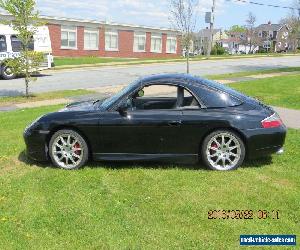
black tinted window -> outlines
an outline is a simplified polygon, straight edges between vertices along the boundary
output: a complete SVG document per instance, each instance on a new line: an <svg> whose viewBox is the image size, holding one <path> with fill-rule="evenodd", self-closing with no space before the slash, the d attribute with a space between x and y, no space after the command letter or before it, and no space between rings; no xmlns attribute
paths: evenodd
<svg viewBox="0 0 300 250"><path fill-rule="evenodd" d="M22 48L22 44L21 41L16 37L18 36L11 36L11 42L12 50L15 52L20 52Z"/></svg>
<svg viewBox="0 0 300 250"><path fill-rule="evenodd" d="M202 87L203 88L199 88L198 93L204 105L209 108L221 108L225 107L236 106L241 104L241 101L236 98L231 96L228 94L224 92L213 89L212 88Z"/></svg>
<svg viewBox="0 0 300 250"><path fill-rule="evenodd" d="M7 50L6 37L4 36L0 36L0 52L6 52Z"/></svg>
<svg viewBox="0 0 300 250"><path fill-rule="evenodd" d="M11 43L13 52L20 52L22 48L22 44L18 37L14 35L12 36L11 37ZM32 37L32 41L29 43L28 48L30 50L34 50L34 42Z"/></svg>

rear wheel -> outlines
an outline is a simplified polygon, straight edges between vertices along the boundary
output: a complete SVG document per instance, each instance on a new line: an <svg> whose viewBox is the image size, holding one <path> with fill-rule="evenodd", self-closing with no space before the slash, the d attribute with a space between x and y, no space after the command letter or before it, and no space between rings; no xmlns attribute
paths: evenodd
<svg viewBox="0 0 300 250"><path fill-rule="evenodd" d="M2 75L3 79L8 80L10 80L16 78L16 74L14 73L13 72L11 68L7 66L3 66L2 71Z"/></svg>
<svg viewBox="0 0 300 250"><path fill-rule="evenodd" d="M88 160L89 153L87 144L83 137L78 133L72 130L60 130L53 135L50 141L49 146L49 151L50 157L54 165L61 168L70 170L79 168L85 165Z"/></svg>
<svg viewBox="0 0 300 250"><path fill-rule="evenodd" d="M202 158L206 166L210 168L210 169L223 171L236 169L243 163L245 156L245 147L243 142L239 136L235 133L231 131L224 130L220 130L212 133L206 137L203 143L201 152L202 154Z"/></svg>

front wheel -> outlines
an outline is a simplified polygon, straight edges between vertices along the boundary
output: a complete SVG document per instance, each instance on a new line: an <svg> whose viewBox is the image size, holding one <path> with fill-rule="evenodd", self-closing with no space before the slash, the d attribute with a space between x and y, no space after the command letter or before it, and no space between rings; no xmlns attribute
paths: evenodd
<svg viewBox="0 0 300 250"><path fill-rule="evenodd" d="M77 169L85 165L88 160L89 153L88 146L86 142L82 136L78 133L72 130L60 130L53 135L50 141L49 146L49 151L50 157L54 165L61 168L69 170Z"/></svg>
<svg viewBox="0 0 300 250"><path fill-rule="evenodd" d="M6 80L10 80L16 78L16 74L14 73L13 72L11 68L7 66L4 66L2 69L2 78Z"/></svg>
<svg viewBox="0 0 300 250"><path fill-rule="evenodd" d="M201 152L203 160L206 166L213 170L217 170L221 171L232 170L237 169L243 162L245 158L245 147L243 142L240 137L235 133L231 131L224 130L220 130L212 133L206 137L203 143Z"/></svg>

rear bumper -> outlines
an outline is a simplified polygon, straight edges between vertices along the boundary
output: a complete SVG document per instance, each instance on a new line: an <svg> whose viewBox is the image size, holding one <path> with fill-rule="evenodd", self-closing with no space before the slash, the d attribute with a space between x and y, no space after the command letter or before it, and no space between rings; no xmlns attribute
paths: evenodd
<svg viewBox="0 0 300 250"><path fill-rule="evenodd" d="M261 128L255 129L243 130L244 135L247 140L247 157L251 159L266 156L272 154L277 153L283 148L285 141L287 130L285 126L281 126L277 128L267 128L269 129Z"/></svg>

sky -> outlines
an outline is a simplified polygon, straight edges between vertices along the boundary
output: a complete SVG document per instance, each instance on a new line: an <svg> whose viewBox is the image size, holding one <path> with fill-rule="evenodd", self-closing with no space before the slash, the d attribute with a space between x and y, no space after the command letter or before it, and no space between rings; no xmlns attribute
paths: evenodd
<svg viewBox="0 0 300 250"><path fill-rule="evenodd" d="M173 26L170 22L170 0L85 0L37 0L37 7L41 14L51 16L89 19L102 21L106 21L131 24L159 27L164 27L168 28ZM275 23L290 13L290 10L252 5L245 3L241 3L234 0L216 0L217 4L216 13L216 27L228 28L235 24L244 25L249 11L252 11L257 16L257 24L270 22ZM207 26L204 21L204 13L210 10L212 4L212 0L199 0L197 11L197 29L204 28ZM291 6L294 0L252 0L257 2L281 5L286 6Z"/></svg>

